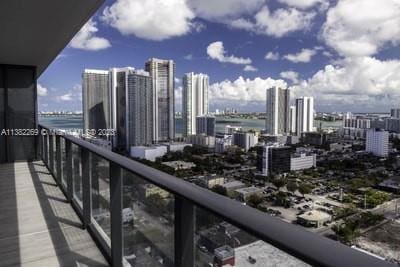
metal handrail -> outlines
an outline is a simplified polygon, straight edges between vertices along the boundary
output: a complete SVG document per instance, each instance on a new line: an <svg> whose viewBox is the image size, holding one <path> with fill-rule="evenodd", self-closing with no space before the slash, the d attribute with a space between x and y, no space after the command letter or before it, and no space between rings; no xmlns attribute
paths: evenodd
<svg viewBox="0 0 400 267"><path fill-rule="evenodd" d="M347 266L351 267L380 266L396 266L396 265L351 248L340 243L329 239L308 231L302 227L288 223L250 207L242 205L241 203L220 195L148 166L83 140L70 135L62 135L62 137L76 145L107 160L140 177L188 201L194 205L213 213L221 218L279 249L309 264L316 266ZM52 131L48 128L40 125L39 127Z"/></svg>

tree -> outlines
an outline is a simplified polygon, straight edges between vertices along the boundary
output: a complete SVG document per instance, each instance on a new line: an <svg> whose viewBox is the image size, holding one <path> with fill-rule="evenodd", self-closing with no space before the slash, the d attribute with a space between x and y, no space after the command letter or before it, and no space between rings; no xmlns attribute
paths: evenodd
<svg viewBox="0 0 400 267"><path fill-rule="evenodd" d="M250 196L249 197L246 202L247 202L248 205L254 208L257 208L259 204L261 204L263 200L262 197L256 194L254 194Z"/></svg>
<svg viewBox="0 0 400 267"><path fill-rule="evenodd" d="M301 183L298 188L299 192L303 195L303 198L305 194L308 194L312 192L312 188L311 185L310 185L306 183Z"/></svg>
<svg viewBox="0 0 400 267"><path fill-rule="evenodd" d="M227 192L226 188L222 186L217 184L218 185L216 185L212 187L212 191L221 195L227 196Z"/></svg>
<svg viewBox="0 0 400 267"><path fill-rule="evenodd" d="M291 181L287 183L286 187L288 191L294 193L297 189L298 187L296 182L292 181Z"/></svg>
<svg viewBox="0 0 400 267"><path fill-rule="evenodd" d="M273 185L278 189L278 192L282 186L283 187L285 184L286 186L287 180L287 179L283 177L279 177L281 178L274 178L272 181Z"/></svg>

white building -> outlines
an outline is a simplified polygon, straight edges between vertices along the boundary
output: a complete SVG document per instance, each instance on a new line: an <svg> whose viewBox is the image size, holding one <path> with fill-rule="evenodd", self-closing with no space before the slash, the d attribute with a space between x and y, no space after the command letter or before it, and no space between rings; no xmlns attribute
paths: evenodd
<svg viewBox="0 0 400 267"><path fill-rule="evenodd" d="M173 61L161 59L151 58L145 64L145 70L149 72L152 80L153 102L153 118L152 122L153 126L153 138L154 142L174 140L175 136L175 99L174 95L175 81L175 65Z"/></svg>
<svg viewBox="0 0 400 267"><path fill-rule="evenodd" d="M138 146L134 147L131 147L130 152L130 156L134 158L146 159L147 160L154 161L157 159L156 158L164 156L167 152L167 147L165 146Z"/></svg>
<svg viewBox="0 0 400 267"><path fill-rule="evenodd" d="M251 147L255 146L258 142L258 136L251 132L243 132L239 131L234 133L233 134L233 139L232 137L233 143L233 144L242 148L246 151L248 151Z"/></svg>
<svg viewBox="0 0 400 267"><path fill-rule="evenodd" d="M227 125L225 127L225 134L232 135L234 132L239 131L243 128L239 126L235 126Z"/></svg>
<svg viewBox="0 0 400 267"><path fill-rule="evenodd" d="M231 146L232 144L232 136L230 135L224 135L224 137L222 138L216 138L215 141L215 152L218 153L224 153L227 147Z"/></svg>
<svg viewBox="0 0 400 267"><path fill-rule="evenodd" d="M296 114L296 106L290 106L289 115L289 125L290 133L292 134L296 133L296 123L297 119Z"/></svg>
<svg viewBox="0 0 400 267"><path fill-rule="evenodd" d="M191 135L186 138L186 142L196 145L203 146L209 148L214 148L215 146L215 142L216 138L214 136L198 135Z"/></svg>
<svg viewBox="0 0 400 267"><path fill-rule="evenodd" d="M296 131L297 135L301 135L302 133L315 131L314 130L314 98L312 97L304 97L296 99Z"/></svg>
<svg viewBox="0 0 400 267"><path fill-rule="evenodd" d="M306 154L308 153L296 153L292 155L291 154L290 165L290 170L293 171L308 169L314 167L316 167L316 154L314 153Z"/></svg>
<svg viewBox="0 0 400 267"><path fill-rule="evenodd" d="M208 75L202 74L195 74L192 72L184 75L182 82L183 87L182 96L182 113L184 132L183 131L184 136L192 135L196 134L196 117L206 115L208 114L208 99L209 79Z"/></svg>
<svg viewBox="0 0 400 267"><path fill-rule="evenodd" d="M389 132L385 131L381 129L371 129L367 131L366 146L366 151L371 153L375 155L375 156L384 157L388 156L389 136Z"/></svg>
<svg viewBox="0 0 400 267"><path fill-rule="evenodd" d="M167 143L161 143L160 145L166 146L167 147L167 151L170 152L183 151L185 147L190 146L191 148L192 144L181 142L169 142Z"/></svg>
<svg viewBox="0 0 400 267"><path fill-rule="evenodd" d="M279 135L288 133L290 131L289 126L289 112L290 90L281 88L275 86L271 88L267 89L266 96L266 133L270 135Z"/></svg>

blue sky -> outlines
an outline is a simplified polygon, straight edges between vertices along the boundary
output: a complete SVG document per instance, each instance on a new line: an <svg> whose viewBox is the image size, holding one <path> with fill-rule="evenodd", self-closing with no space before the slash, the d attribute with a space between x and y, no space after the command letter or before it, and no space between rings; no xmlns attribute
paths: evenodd
<svg viewBox="0 0 400 267"><path fill-rule="evenodd" d="M185 72L203 72L210 76L210 109L232 107L244 111L265 111L265 90L270 86L277 85L290 87L292 98L303 96L314 96L317 111L385 111L400 104L400 2L396 0L267 0L118 0L106 2L41 76L39 80L39 110L47 111L58 110L81 110L81 73L84 68L107 69L111 67L131 66L140 69L144 67L144 62L151 57L173 59L176 64L176 94L177 110L180 109L181 85L179 80Z"/></svg>

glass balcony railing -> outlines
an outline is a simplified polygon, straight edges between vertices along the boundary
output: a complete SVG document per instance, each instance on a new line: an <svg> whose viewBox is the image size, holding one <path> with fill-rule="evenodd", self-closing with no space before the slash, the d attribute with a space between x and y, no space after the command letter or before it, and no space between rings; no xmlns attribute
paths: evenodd
<svg viewBox="0 0 400 267"><path fill-rule="evenodd" d="M298 226L287 223L235 201L169 175L75 137L62 134L40 126L40 132L45 133L40 136L40 156L82 220L84 225L101 249L112 266L222 266L228 264L235 266L374 266L392 266L392 264L310 232Z"/></svg>

